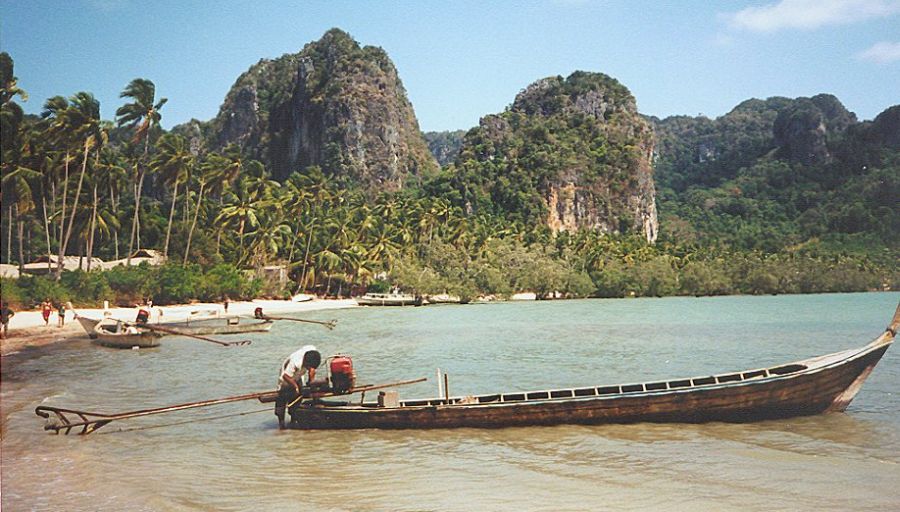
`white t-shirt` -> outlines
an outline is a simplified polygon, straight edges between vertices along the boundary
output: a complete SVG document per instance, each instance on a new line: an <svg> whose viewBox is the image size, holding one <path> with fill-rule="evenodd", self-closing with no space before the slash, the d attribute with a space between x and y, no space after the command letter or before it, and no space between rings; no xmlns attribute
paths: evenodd
<svg viewBox="0 0 900 512"><path fill-rule="evenodd" d="M296 381L302 385L308 384L308 368L303 367L303 362L306 352L318 350L312 345L306 345L293 353L283 362L281 374L279 376L279 384L285 383L283 376L285 374L289 375Z"/></svg>

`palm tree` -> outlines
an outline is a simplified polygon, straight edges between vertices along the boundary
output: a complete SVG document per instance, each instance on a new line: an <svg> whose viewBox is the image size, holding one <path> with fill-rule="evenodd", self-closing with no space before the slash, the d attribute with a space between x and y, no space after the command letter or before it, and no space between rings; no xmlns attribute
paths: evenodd
<svg viewBox="0 0 900 512"><path fill-rule="evenodd" d="M195 157L191 150L189 142L184 137L174 134L167 134L162 136L157 145L159 152L150 163L156 172L162 174L163 182L172 187L173 192L163 253L167 257L171 231L178 196L179 184L186 183L189 178L191 169L195 162Z"/></svg>
<svg viewBox="0 0 900 512"><path fill-rule="evenodd" d="M17 95L24 101L27 101L27 93L17 85L17 79L14 75L14 64L7 52L0 52L0 146L4 152L16 148L19 128L24 116L22 108L13 101ZM3 154L3 160L7 161L7 155Z"/></svg>
<svg viewBox="0 0 900 512"><path fill-rule="evenodd" d="M45 101L41 115L44 120L43 126L46 139L49 145L58 147L57 159L48 158L46 168L51 177L52 192L51 207L55 212L56 204L56 196L54 171L57 165L61 165L63 171L61 203L59 218L59 224L55 236L60 249L64 231L68 193L69 171L69 165L71 161L70 151L72 142L71 131L69 127L69 102L64 96L55 96ZM48 258L48 272L50 263Z"/></svg>
<svg viewBox="0 0 900 512"><path fill-rule="evenodd" d="M13 211L18 222L17 231L19 259L19 267L22 272L24 264L23 243L24 220L23 216L32 211L35 207L31 182L40 177L40 173L24 167L18 166L11 172L2 175L3 203L8 205L10 220L9 226L11 231L13 224ZM7 240L8 250L11 251L11 242ZM11 257L7 256L7 262L11 261Z"/></svg>
<svg viewBox="0 0 900 512"><path fill-rule="evenodd" d="M189 255L191 243L203 201L205 191L208 184L216 184L221 182L222 170L227 162L227 160L216 154L210 154L200 167L200 171L197 176L197 180L200 186L197 195L197 199L196 208L193 220L190 226L183 261L186 266Z"/></svg>
<svg viewBox="0 0 900 512"><path fill-rule="evenodd" d="M120 95L120 98L130 98L132 101L117 109L116 114L118 126L127 126L135 129L134 141L138 143L142 137L144 141L144 149L142 158L135 165L136 173L134 186L135 198L135 208L129 245L129 251L126 264L130 266L130 260L134 250L135 240L140 247L139 231L140 201L142 193L142 187L146 171L142 163L148 156L151 132L159 126L161 119L160 109L167 102L167 98L162 98L155 103L155 86L152 81L141 78L136 78L129 83Z"/></svg>
<svg viewBox="0 0 900 512"><path fill-rule="evenodd" d="M56 279L60 280L63 268L63 262L68 244L72 234L78 205L86 171L89 154L96 145L102 144L101 139L104 135L100 130L100 104L91 93L79 92L70 99L67 115L69 127L76 138L83 138L83 158L81 171L69 221L60 245L59 256L57 264Z"/></svg>
<svg viewBox="0 0 900 512"><path fill-rule="evenodd" d="M258 191L250 187L251 180L244 176L238 183L235 191L227 193L228 203L221 210L214 223L221 226L237 226L239 243L238 260L244 259L243 249L244 235L246 227L256 228L259 224L258 216L260 207L265 205L265 201L260 201Z"/></svg>

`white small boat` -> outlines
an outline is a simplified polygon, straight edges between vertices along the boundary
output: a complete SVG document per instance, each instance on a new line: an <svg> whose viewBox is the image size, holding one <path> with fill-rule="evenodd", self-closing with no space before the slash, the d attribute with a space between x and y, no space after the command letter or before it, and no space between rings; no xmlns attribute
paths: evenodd
<svg viewBox="0 0 900 512"><path fill-rule="evenodd" d="M99 321L95 324L92 337L97 344L108 347L129 349L134 347L147 348L159 346L159 341L162 335L161 333L144 329L110 318L106 318ZM83 327L85 322L81 322Z"/></svg>
<svg viewBox="0 0 900 512"><path fill-rule="evenodd" d="M421 306L423 301L421 296L415 296L407 294L393 293L368 293L355 299L358 304L362 306Z"/></svg>

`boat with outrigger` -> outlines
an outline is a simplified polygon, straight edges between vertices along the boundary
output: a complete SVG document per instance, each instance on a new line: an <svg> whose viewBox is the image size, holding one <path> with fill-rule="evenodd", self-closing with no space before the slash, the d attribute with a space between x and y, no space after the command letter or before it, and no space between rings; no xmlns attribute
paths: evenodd
<svg viewBox="0 0 900 512"><path fill-rule="evenodd" d="M263 332L268 332L272 327L275 320L267 318L249 318L236 315L220 315L216 312L193 314L183 320L164 322L155 322L149 325L171 331L171 334L192 335L224 335ZM88 334L90 338L95 339L99 334L97 326L102 323L110 324L108 318L100 319L91 318L76 314L76 318Z"/></svg>
<svg viewBox="0 0 900 512"><path fill-rule="evenodd" d="M845 411L877 364L893 342L900 324L900 309L898 305L890 324L882 334L865 346L789 363L743 371L625 384L460 396L450 396L448 378L444 376L443 396L401 401L395 391L380 391L376 401L365 401L365 392L425 381L421 379L389 384L356 386L352 365L342 365L340 380L330 374L322 386L305 388L304 394L288 407L292 418L287 427L297 429L380 429L481 428L567 424L596 424L654 422L696 423L716 421L731 422L750 422ZM278 391L268 391L118 414L104 414L42 405L36 408L35 413L50 420L44 429L67 433L80 428L82 434L88 434L113 421L244 400L274 401ZM340 398L354 394L363 394L359 401Z"/></svg>
<svg viewBox="0 0 900 512"><path fill-rule="evenodd" d="M97 344L110 348L121 348L125 349L142 348L150 348L159 346L160 340L164 333L141 328L137 326L109 318L95 321L86 319L76 314L75 319L87 330L90 337ZM87 329L91 326L91 331Z"/></svg>

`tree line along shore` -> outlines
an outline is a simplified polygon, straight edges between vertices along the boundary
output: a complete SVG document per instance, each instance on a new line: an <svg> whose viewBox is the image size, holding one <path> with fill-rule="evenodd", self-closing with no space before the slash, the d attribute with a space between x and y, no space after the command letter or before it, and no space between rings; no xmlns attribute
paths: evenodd
<svg viewBox="0 0 900 512"><path fill-rule="evenodd" d="M662 235L654 245L635 232L604 233L588 230L556 232L525 217L466 211L440 176L397 191L375 193L352 186L326 166L309 165L278 181L264 163L250 157L234 144L214 152L181 133L163 131L160 123L166 102L149 79L135 79L124 88L114 122L100 119L100 104L88 91L46 99L40 116L25 115L17 102L26 96L16 83L11 58L3 53L2 100L2 262L20 268L40 257L57 260L49 275L0 280L3 301L16 308L30 308L46 299L71 302L77 306L97 306L104 301L126 304L151 296L157 305L263 297L284 298L303 290L321 297L343 297L395 287L422 295L451 294L468 301L486 295L505 297L518 292L534 292L539 298L804 293L897 289L900 284L896 250L857 236L811 238L794 245L766 250ZM130 265L130 256L143 247L158 250L167 263L159 266ZM274 285L259 277L259 270L272 265L282 268L287 279ZM90 265L95 258L126 260L126 265L100 271ZM65 271L63 260L72 255L84 258L83 270Z"/></svg>

